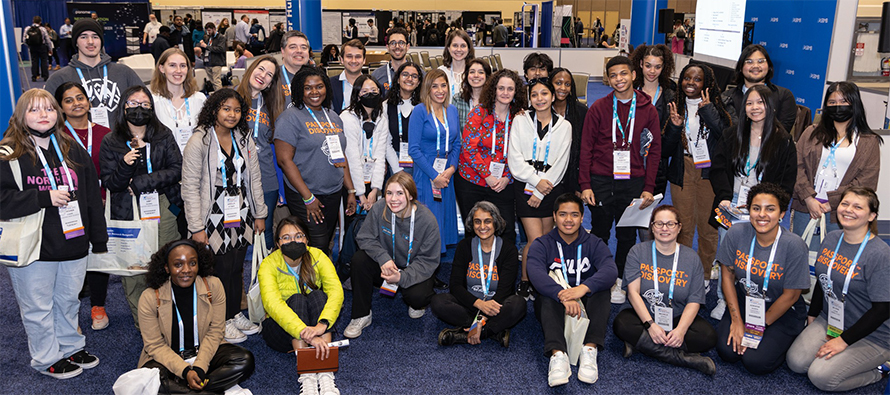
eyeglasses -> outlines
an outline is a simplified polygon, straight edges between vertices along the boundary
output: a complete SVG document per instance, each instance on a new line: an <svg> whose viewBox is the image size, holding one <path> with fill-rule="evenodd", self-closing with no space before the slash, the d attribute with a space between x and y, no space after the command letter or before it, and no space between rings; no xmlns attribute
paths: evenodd
<svg viewBox="0 0 890 395"><path fill-rule="evenodd" d="M674 221L664 222L658 221L656 222L652 222L651 224L653 228L666 228L672 230L676 228L679 224L679 222Z"/></svg>
<svg viewBox="0 0 890 395"><path fill-rule="evenodd" d="M306 240L306 235L303 233L297 233L295 234L291 234L283 235L279 237L279 241L286 243L293 241L304 240Z"/></svg>
<svg viewBox="0 0 890 395"><path fill-rule="evenodd" d="M755 63L755 62L758 64L764 64L767 62L766 58L760 58L758 59L747 59L743 62L747 65L751 65Z"/></svg>
<svg viewBox="0 0 890 395"><path fill-rule="evenodd" d="M403 78L417 80L421 79L419 74L413 74L405 72L399 75Z"/></svg>
<svg viewBox="0 0 890 395"><path fill-rule="evenodd" d="M125 105L129 108L136 107L140 107L140 106L145 109L151 110L153 105L149 102L140 102L133 100L128 100Z"/></svg>
<svg viewBox="0 0 890 395"><path fill-rule="evenodd" d="M391 41L387 44L390 46L395 47L405 47L407 46L407 42L405 41Z"/></svg>

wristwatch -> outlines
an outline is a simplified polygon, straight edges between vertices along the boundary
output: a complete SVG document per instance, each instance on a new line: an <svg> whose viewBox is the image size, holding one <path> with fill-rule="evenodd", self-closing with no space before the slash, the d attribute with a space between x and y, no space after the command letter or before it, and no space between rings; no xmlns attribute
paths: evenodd
<svg viewBox="0 0 890 395"><path fill-rule="evenodd" d="M330 326L330 324L328 320L326 319L322 319L317 322L320 324L324 324L325 326L329 328Z"/></svg>
<svg viewBox="0 0 890 395"><path fill-rule="evenodd" d="M654 322L651 318L650 320L643 322L643 325L644 329L648 330Z"/></svg>

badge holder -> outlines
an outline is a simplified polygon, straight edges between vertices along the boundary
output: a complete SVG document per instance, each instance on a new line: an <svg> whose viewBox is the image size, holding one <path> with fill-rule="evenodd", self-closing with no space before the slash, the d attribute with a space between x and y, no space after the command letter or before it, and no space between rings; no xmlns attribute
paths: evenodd
<svg viewBox="0 0 890 395"><path fill-rule="evenodd" d="M742 347L757 349L763 337L765 329L765 299L757 297L746 296L745 328L743 338L741 342Z"/></svg>
<svg viewBox="0 0 890 395"><path fill-rule="evenodd" d="M487 323L487 317L483 316L481 313L477 312L476 316L471 326L469 331L468 336L472 337L475 336L481 336L481 331Z"/></svg>
<svg viewBox="0 0 890 395"><path fill-rule="evenodd" d="M161 214L160 212L159 195L157 191L155 191L148 193L142 193L139 198L140 220L154 220L159 222Z"/></svg>
<svg viewBox="0 0 890 395"><path fill-rule="evenodd" d="M631 169L630 150L621 150L619 151L613 151L613 169L614 179L619 180L625 180L630 179Z"/></svg>
<svg viewBox="0 0 890 395"><path fill-rule="evenodd" d="M83 224L79 207L79 202L74 198L67 203L67 205L58 208L62 229L65 236L66 240L86 235L85 234L85 229ZM58 187L60 191L68 191L69 187L66 185L62 185Z"/></svg>
<svg viewBox="0 0 890 395"><path fill-rule="evenodd" d="M844 302L832 297L829 297L828 325L827 330L827 336L834 338L839 336L843 333L844 323Z"/></svg>
<svg viewBox="0 0 890 395"><path fill-rule="evenodd" d="M396 284L391 284L384 280L381 285L380 288L380 294L391 297L395 297L395 295L398 289L398 285Z"/></svg>
<svg viewBox="0 0 890 395"><path fill-rule="evenodd" d="M447 160L444 158L436 158L433 163L433 167L436 172L440 174L446 170ZM435 201L440 202L443 200L442 195L442 190L435 187L432 179L431 184L433 197Z"/></svg>
<svg viewBox="0 0 890 395"><path fill-rule="evenodd" d="M672 307L662 306L655 305L654 308L655 315L654 320L657 325L662 328L665 332L669 332L673 330L673 311Z"/></svg>
<svg viewBox="0 0 890 395"><path fill-rule="evenodd" d="M404 168L409 167L413 167L413 160L409 154L409 144L406 142L400 142L399 161L399 166Z"/></svg>

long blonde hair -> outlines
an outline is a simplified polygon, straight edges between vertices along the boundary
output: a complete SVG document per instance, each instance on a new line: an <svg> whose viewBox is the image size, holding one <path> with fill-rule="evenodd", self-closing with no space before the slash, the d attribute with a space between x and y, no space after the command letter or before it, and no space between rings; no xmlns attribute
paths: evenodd
<svg viewBox="0 0 890 395"><path fill-rule="evenodd" d="M172 95L167 88L167 79L165 75L159 71L160 66L166 63L171 56L176 55L182 56L186 61L188 69L183 84L183 97L187 98L192 96L198 89L197 83L193 75L194 67L192 63L183 51L176 47L172 47L164 51L159 58L154 69L152 78L150 84L150 91L172 101Z"/></svg>
<svg viewBox="0 0 890 395"><path fill-rule="evenodd" d="M428 74L423 77L423 82L420 93L421 101L424 105L428 113L432 113L432 109L433 103L430 92L432 84L439 78L444 78L448 85L448 80L445 72L440 69L433 69ZM448 107L450 103L450 94L446 94L444 103L442 105L443 109Z"/></svg>
<svg viewBox="0 0 890 395"><path fill-rule="evenodd" d="M73 143L73 139L68 134L61 132L65 128L64 123L63 111L53 96L47 90L32 88L27 91L21 96L16 104L13 114L9 121L9 125L0 141L0 145L12 148L12 153L8 155L0 155L0 159L9 160L16 160L25 154L29 155L35 164L37 160L36 150L26 123L26 113L37 103L44 101L52 106L57 114L56 123L53 128L53 133L58 141L60 149L68 167L74 168L77 164L69 159L69 151Z"/></svg>

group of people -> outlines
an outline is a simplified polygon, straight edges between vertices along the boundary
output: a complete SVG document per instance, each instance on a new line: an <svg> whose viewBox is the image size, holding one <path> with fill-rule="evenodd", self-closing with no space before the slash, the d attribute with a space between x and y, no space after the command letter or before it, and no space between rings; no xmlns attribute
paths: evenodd
<svg viewBox="0 0 890 395"><path fill-rule="evenodd" d="M145 345L138 366L160 368L162 380L186 390L220 391L248 378L256 367L251 351L234 345L259 332L269 347L284 353L311 346L323 360L344 300L344 286L352 291L351 319L342 334L355 340L372 324L372 294L402 295L411 318L422 318L428 308L449 326L438 334L439 345L476 344L489 338L507 348L511 329L524 318L529 298L543 331L550 387L568 383L575 363L580 382L598 381L597 353L603 349L611 303L623 306L612 325L628 356L636 351L662 361L714 375L716 363L700 354L716 347L721 360L742 363L753 374L767 374L785 363L824 390L846 390L879 381L877 366L890 358L890 247L875 236L880 139L867 125L856 85L833 82L826 95L823 118L796 141L789 135L796 110L791 92L770 82L773 67L763 46L749 45L737 62L737 87L722 93L709 66L693 62L680 72L679 84L672 82L673 56L666 45L641 46L629 57L614 57L605 65L612 92L587 107L578 101L572 73L534 52L523 61L523 72L497 70L476 57L470 35L458 28L446 37L443 66L429 71L407 59L410 44L408 31L396 26L386 34L391 61L370 75L361 74L367 50L358 38L345 42L337 53L345 71L329 78L325 70L312 64L308 37L296 30L281 36L282 63L265 54L251 63L237 89L218 89L208 97L198 91L188 55L177 47L163 51L148 88L129 69L104 55L101 28L90 20L78 20L71 31L78 54L41 89L28 90L20 99L0 146L0 218L7 220L45 212L39 258L25 267L8 268L26 331L34 370L64 379L98 365L77 325L78 294L85 277L90 286L93 330L109 326L104 306L109 275L87 270L88 255L107 252L106 220L156 219L159 248L142 274L124 277L123 287ZM248 246L261 236L272 251L257 270L265 318L259 326L242 314L243 268ZM832 216L814 268L819 279L808 312L800 293L810 288L807 253L799 223L826 215ZM673 205L655 208L648 229L616 227L617 250L607 247L612 229L634 198L646 209L671 181ZM331 262L331 246L342 208L345 222L364 220L354 235L356 250L348 262ZM306 393L338 394L332 373L309 373L298 378ZM456 246L447 293L435 293L436 274L448 246ZM716 329L698 314L711 283L720 290ZM581 339L567 340L565 326L588 321ZM779 226L793 196L794 232ZM273 224L273 209L285 205L290 216ZM581 228L586 205L592 217L590 233ZM528 242L517 250L517 222ZM458 235L458 211L465 224L465 236ZM690 248L697 230L699 250ZM731 219L717 223L715 212Z"/></svg>

